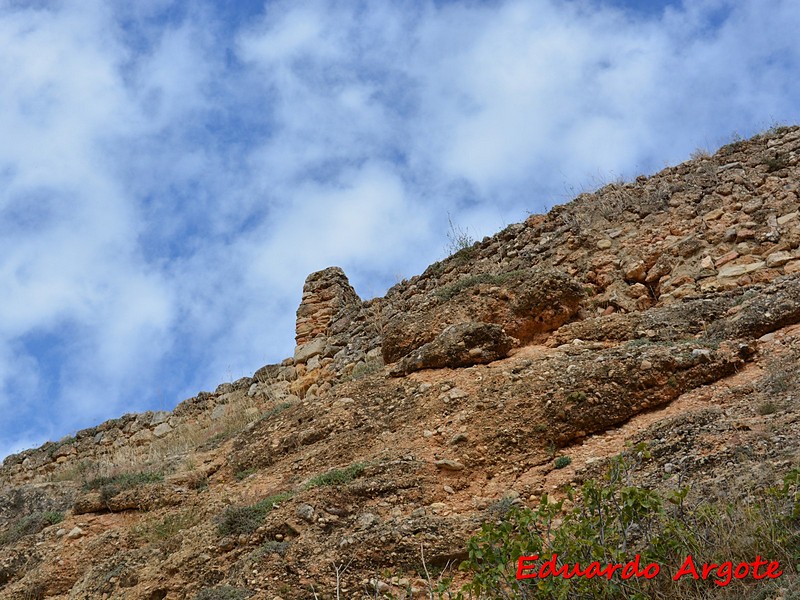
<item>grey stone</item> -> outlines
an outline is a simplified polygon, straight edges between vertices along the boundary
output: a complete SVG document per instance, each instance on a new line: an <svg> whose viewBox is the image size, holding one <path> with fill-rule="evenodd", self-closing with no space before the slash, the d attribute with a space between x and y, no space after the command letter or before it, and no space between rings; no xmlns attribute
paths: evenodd
<svg viewBox="0 0 800 600"><path fill-rule="evenodd" d="M312 357L320 354L324 351L326 343L326 338L322 337L319 337L305 344L296 347L294 354L294 359L295 363L305 363Z"/></svg>

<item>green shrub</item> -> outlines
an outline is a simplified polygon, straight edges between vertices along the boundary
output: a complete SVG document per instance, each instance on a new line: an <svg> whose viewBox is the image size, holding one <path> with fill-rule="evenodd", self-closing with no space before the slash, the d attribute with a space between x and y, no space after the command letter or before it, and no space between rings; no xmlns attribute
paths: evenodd
<svg viewBox="0 0 800 600"><path fill-rule="evenodd" d="M554 468L559 469L566 467L571 464L572 460L570 456L560 456L554 460Z"/></svg>
<svg viewBox="0 0 800 600"><path fill-rule="evenodd" d="M292 497L291 492L287 492L268 497L251 506L228 506L219 519L218 530L221 535L231 535L248 534L254 532L263 522L268 513L278 504L284 502Z"/></svg>
<svg viewBox="0 0 800 600"><path fill-rule="evenodd" d="M312 488L321 486L344 485L349 483L362 474L366 467L366 463L355 463L343 469L334 469L323 474L313 477L306 486L306 488Z"/></svg>

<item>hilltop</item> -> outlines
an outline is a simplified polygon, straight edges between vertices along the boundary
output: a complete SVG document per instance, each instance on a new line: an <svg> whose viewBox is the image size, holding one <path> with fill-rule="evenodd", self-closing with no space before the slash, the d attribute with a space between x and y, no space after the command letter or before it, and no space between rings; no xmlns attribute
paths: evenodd
<svg viewBox="0 0 800 600"><path fill-rule="evenodd" d="M537 506L543 494L565 498L568 486L601 476L611 459L631 447L639 449L636 483L653 491L689 485L688 502L716 496L731 502L754 502L756 491L777 484L800 463L800 386L795 375L800 364L800 127L782 127L631 182L614 183L467 246L375 299L363 302L337 266L308 275L297 314L295 355L182 402L172 411L125 415L56 442L6 458L0 470L0 595L5 598L129 598L134 599L311 598L395 596L428 598L442 571L468 558L468 542L484 522L500 521L511 506ZM762 585L774 597L800 592L791 565L782 581Z"/></svg>

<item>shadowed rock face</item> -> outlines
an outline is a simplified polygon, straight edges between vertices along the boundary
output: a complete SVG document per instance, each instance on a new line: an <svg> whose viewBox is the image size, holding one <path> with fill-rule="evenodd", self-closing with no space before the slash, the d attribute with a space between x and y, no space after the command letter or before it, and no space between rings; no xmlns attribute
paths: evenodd
<svg viewBox="0 0 800 600"><path fill-rule="evenodd" d="M393 376L399 376L423 369L438 368L455 368L488 363L506 357L513 346L513 339L508 336L498 324L474 323L454 324L448 327L431 342L425 344L402 359L390 373Z"/></svg>

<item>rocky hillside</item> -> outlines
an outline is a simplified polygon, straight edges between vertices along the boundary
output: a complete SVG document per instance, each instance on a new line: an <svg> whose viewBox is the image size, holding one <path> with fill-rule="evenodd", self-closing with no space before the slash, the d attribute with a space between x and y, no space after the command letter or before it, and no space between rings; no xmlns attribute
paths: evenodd
<svg viewBox="0 0 800 600"><path fill-rule="evenodd" d="M174 411L126 415L53 443L6 458L0 470L0 597L12 599L159 599L432 597L431 587L465 557L469 537L511 504L534 506L544 493L559 496L568 484L594 476L630 442L649 448L638 478L651 488L688 481L693 496L749 496L800 464L800 388L796 376L800 358L800 127L778 129L629 183L614 183L483 239L390 289L384 297L362 302L339 267L309 275L297 313L295 356L182 402ZM787 597L794 580L788 574L776 597Z"/></svg>

